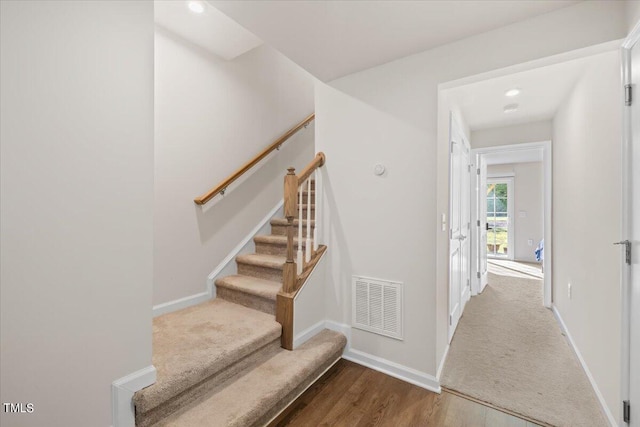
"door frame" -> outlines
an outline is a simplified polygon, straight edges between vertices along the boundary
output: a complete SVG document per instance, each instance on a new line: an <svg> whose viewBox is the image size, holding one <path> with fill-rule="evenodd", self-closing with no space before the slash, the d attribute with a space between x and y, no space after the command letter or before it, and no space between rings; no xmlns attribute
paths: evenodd
<svg viewBox="0 0 640 427"><path fill-rule="evenodd" d="M631 302L632 278L630 269L621 256L620 267L621 311L621 397L623 401L630 399L631 386L630 382L631 368L631 315L632 311ZM623 107L623 137L621 143L622 157L623 161L621 171L622 176L621 203L621 241L631 237L632 221L633 216L631 198L633 189L631 188L632 172L631 157L630 155L633 141L632 124L632 113L631 108ZM622 82L623 86L630 85L632 81L631 71L632 63L632 51L634 47L640 48L640 22L638 22L624 41L621 48ZM639 307L632 308L640 311ZM634 402L637 407L639 402ZM639 102L636 98L633 102ZM638 93L638 88L634 88Z"/></svg>
<svg viewBox="0 0 640 427"><path fill-rule="evenodd" d="M508 151L530 150L538 148L542 150L543 156L543 192L544 252L543 305L550 309L552 305L552 252L553 248L552 231L552 205L553 201L552 192L552 145L550 140L537 142L485 147L472 150L472 158L476 159L478 155ZM472 271L472 280L476 281L475 289L479 290L481 285L477 276L477 271ZM479 219L477 215L477 210L472 210L472 224L476 224ZM472 266L479 265L481 260L477 260L477 262L471 262ZM472 186L472 188L477 188L477 186Z"/></svg>
<svg viewBox="0 0 640 427"><path fill-rule="evenodd" d="M493 259L501 259L514 260L515 247L514 244L514 234L513 226L515 221L514 218L514 196L515 178L513 174L508 176L506 175L491 175L487 174L487 185L491 182L507 182L507 209L508 227L507 256L492 256ZM508 251L510 247L511 252ZM477 191L480 191L479 187ZM478 197L479 202L480 197Z"/></svg>

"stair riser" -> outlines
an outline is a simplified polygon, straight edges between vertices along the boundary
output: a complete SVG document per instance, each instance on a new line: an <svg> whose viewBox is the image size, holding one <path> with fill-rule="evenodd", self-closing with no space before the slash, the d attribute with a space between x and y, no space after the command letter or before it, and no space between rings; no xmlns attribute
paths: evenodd
<svg viewBox="0 0 640 427"><path fill-rule="evenodd" d="M245 275L278 282L282 283L283 278L282 274L282 270L265 267L257 265L250 264L238 263L238 275Z"/></svg>
<svg viewBox="0 0 640 427"><path fill-rule="evenodd" d="M282 256L286 257L287 253L287 247L284 245L280 245L268 243L256 243L256 253L261 254L273 255L278 256ZM298 248L297 244L294 243L294 257L297 252ZM305 250L306 246L303 244L303 253Z"/></svg>
<svg viewBox="0 0 640 427"><path fill-rule="evenodd" d="M283 410L296 400L297 397L316 382L316 380L320 377L340 359L343 352L343 348L341 348L336 352L326 358L324 362L312 372L308 375L306 379L294 389L281 399L276 405L272 406L270 410L264 414L257 420L251 424L251 427L261 427L266 425ZM238 423L237 427L249 425L246 423L241 423Z"/></svg>
<svg viewBox="0 0 640 427"><path fill-rule="evenodd" d="M287 226L281 225L272 225L271 228L271 233L275 235L287 235ZM307 229L305 225L303 225L302 229L303 237L307 238ZM298 227L294 225L294 236L297 237L298 235ZM313 231L315 227L316 226L311 226L311 235L313 235Z"/></svg>
<svg viewBox="0 0 640 427"><path fill-rule="evenodd" d="M307 219L307 210L308 210L305 205L302 210L302 219L305 220ZM316 216L315 215L315 206L312 210L311 208L311 216L310 214L311 220L315 220ZM300 210L296 210L296 213L295 218L299 218L300 216Z"/></svg>
<svg viewBox="0 0 640 427"><path fill-rule="evenodd" d="M227 301L245 306L256 310L275 315L275 301L267 299L240 291L224 287L216 287L216 297L221 298Z"/></svg>
<svg viewBox="0 0 640 427"><path fill-rule="evenodd" d="M222 390L228 383L233 381L236 376L241 375L245 372L254 368L275 355L280 351L280 338L278 338L240 360L236 363L197 384L181 393L170 400L145 413L136 413L136 427L150 427L164 418L195 401L203 395L214 393L218 390Z"/></svg>
<svg viewBox="0 0 640 427"><path fill-rule="evenodd" d="M308 193L304 192L302 198L302 204L307 204L308 202L308 197L309 199ZM315 199L315 193L312 193L311 196L311 201L313 202ZM299 203L299 192L296 201Z"/></svg>

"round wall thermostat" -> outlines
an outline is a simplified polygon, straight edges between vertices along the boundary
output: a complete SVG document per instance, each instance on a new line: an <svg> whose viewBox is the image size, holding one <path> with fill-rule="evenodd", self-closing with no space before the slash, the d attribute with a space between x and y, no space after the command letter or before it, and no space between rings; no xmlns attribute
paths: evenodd
<svg viewBox="0 0 640 427"><path fill-rule="evenodd" d="M385 166L381 164L376 164L374 167L374 174L378 176L380 176L384 174L385 170Z"/></svg>

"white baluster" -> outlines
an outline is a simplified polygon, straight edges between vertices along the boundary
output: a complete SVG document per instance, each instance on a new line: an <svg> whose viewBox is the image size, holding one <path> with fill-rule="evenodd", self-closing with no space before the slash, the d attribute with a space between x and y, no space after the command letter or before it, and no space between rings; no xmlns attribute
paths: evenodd
<svg viewBox="0 0 640 427"><path fill-rule="evenodd" d="M311 233L310 229L311 217L311 203L312 199L311 194L311 177L307 181L307 233L305 249L305 261L308 263L311 259L311 253L312 249L311 242Z"/></svg>
<svg viewBox="0 0 640 427"><path fill-rule="evenodd" d="M314 252L318 250L318 236L319 216L319 212L320 206L318 202L318 196L320 188L320 172L317 168L314 173L315 184L314 199L315 211L314 216L315 224L313 232L313 248Z"/></svg>
<svg viewBox="0 0 640 427"><path fill-rule="evenodd" d="M298 213L298 240L297 261L296 259L297 267L297 274L300 275L303 270L303 254L302 245L303 241L302 228L302 217L303 219L302 210L303 205L302 192L302 187L298 187L299 194Z"/></svg>

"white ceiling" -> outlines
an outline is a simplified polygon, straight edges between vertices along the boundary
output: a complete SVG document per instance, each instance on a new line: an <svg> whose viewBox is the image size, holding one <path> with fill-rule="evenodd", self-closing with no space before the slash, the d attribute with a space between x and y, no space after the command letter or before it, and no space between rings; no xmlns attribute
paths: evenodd
<svg viewBox="0 0 640 427"><path fill-rule="evenodd" d="M259 1L208 0L213 5L321 80L327 81L432 48L575 4L580 1L548 0L510 0L382 1Z"/></svg>
<svg viewBox="0 0 640 427"><path fill-rule="evenodd" d="M155 23L169 30L183 38L225 59L230 60L262 44L261 40L205 1L197 1L204 9L203 13L197 14L191 11L188 7L189 1L181 0L156 0L154 6Z"/></svg>
<svg viewBox="0 0 640 427"><path fill-rule="evenodd" d="M442 95L448 99L453 109L458 110L471 130L508 126L537 121L552 119L561 104L571 91L590 61L597 60L597 56L552 65L493 79L483 81L442 91ZM504 113L504 106L514 103L519 104L518 111L510 113ZM518 88L522 91L518 96L512 97L505 96L505 92L513 88Z"/></svg>
<svg viewBox="0 0 640 427"><path fill-rule="evenodd" d="M504 151L492 153L488 153L484 155L487 165L509 164L533 162L541 162L543 159L543 152L542 148L533 148L529 149L520 149L508 151Z"/></svg>

